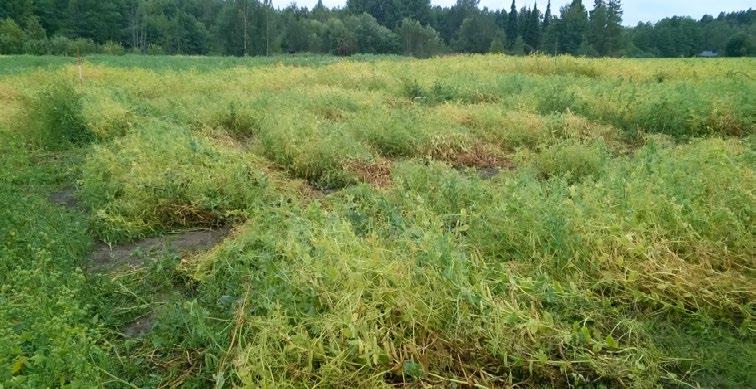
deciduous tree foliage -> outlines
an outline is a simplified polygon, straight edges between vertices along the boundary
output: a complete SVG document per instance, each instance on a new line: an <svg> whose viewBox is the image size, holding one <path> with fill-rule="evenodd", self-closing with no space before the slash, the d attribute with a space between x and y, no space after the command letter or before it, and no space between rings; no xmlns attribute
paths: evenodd
<svg viewBox="0 0 756 389"><path fill-rule="evenodd" d="M443 44L441 39L437 32L429 26L424 26L414 19L405 18L397 31L400 41L403 54L421 57L427 57L435 54L443 50Z"/></svg>
<svg viewBox="0 0 756 389"><path fill-rule="evenodd" d="M495 19L490 15L486 15L478 13L465 19L462 24L459 31L458 38L455 42L454 46L456 50L462 52L483 53L488 52L492 42L496 35L496 26Z"/></svg>
<svg viewBox="0 0 756 389"><path fill-rule="evenodd" d="M210 54L246 56L301 52L328 53L342 55L358 53L416 53L432 56L442 50L477 53L502 50L511 54L536 52L596 56L685 57L708 51L727 56L754 56L753 10L704 17L700 20L673 15L656 23L640 23L634 27L622 27L622 5L620 0L594 0L593 4L586 4L581 0L574 0L555 15L548 0L543 14L537 0L530 4L515 0L507 7L503 0L498 10L481 8L478 0L458 0L451 7L431 6L430 0L348 0L343 8L327 8L320 1L311 9L293 4L278 10L267 0L2 0L0 7L0 53L69 54L96 52L118 53L123 52L179 54ZM418 51L416 43L431 42Z"/></svg>

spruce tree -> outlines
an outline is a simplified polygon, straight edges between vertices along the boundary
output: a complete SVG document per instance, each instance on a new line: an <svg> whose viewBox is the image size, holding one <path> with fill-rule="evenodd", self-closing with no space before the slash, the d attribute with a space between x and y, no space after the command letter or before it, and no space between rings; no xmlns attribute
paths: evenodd
<svg viewBox="0 0 756 389"><path fill-rule="evenodd" d="M588 33L588 41L599 56L603 56L607 54L608 48L608 34L607 27L609 22L607 6L603 0L595 0L593 9L590 13L590 25Z"/></svg>
<svg viewBox="0 0 756 389"><path fill-rule="evenodd" d="M622 9L621 0L609 0L607 6L608 19L606 31L607 35L607 54L612 55L616 55L621 48L622 44L622 37L623 29L621 24L622 22L623 11Z"/></svg>
<svg viewBox="0 0 756 389"><path fill-rule="evenodd" d="M540 47L541 39L541 24L540 22L541 16L536 3L531 11L528 12L523 35L523 39L529 52L537 51Z"/></svg>
<svg viewBox="0 0 756 389"><path fill-rule="evenodd" d="M522 6L520 10L518 16L518 35L524 37L525 31L527 27L527 22L529 17L530 11L526 6Z"/></svg>
<svg viewBox="0 0 756 389"><path fill-rule="evenodd" d="M495 38L491 41L491 43L489 47L489 53L503 53L505 50L504 40L507 38L502 34L497 34Z"/></svg>
<svg viewBox="0 0 756 389"><path fill-rule="evenodd" d="M557 33L558 46L560 52L574 54L578 54L579 50L585 39L585 36L589 26L588 13L581 0L574 0L566 7L562 8L562 14L559 31Z"/></svg>
<svg viewBox="0 0 756 389"><path fill-rule="evenodd" d="M524 47L525 45L523 40L521 36L518 36L512 46L511 53L514 55L523 55L524 53Z"/></svg>
<svg viewBox="0 0 756 389"><path fill-rule="evenodd" d="M509 45L512 45L516 39L518 35L519 26L518 23L518 10L517 12L515 1L513 0L508 18L507 28L506 32Z"/></svg>

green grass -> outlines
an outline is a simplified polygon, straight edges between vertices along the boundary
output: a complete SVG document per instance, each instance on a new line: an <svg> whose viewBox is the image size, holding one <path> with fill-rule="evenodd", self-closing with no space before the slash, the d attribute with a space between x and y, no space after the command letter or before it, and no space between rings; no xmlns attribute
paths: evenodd
<svg viewBox="0 0 756 389"><path fill-rule="evenodd" d="M81 83L71 58L0 57L0 163L0 284L0 386L127 386L378 387L396 385L647 387L663 386L754 387L753 333L754 93L753 60L595 60L560 57L457 56L431 59L302 57L242 58L87 56ZM186 229L211 228L232 225L232 233L218 246L200 253L143 252L153 259L141 267L91 271L89 255L97 241L118 244ZM73 187L79 207L52 205L50 193ZM130 337L130 328L140 319L153 323L146 332Z"/></svg>
<svg viewBox="0 0 756 389"><path fill-rule="evenodd" d="M107 354L99 346L102 334L96 318L89 309L94 294L82 269L82 259L86 254L92 241L86 232L87 220L84 215L71 213L50 204L45 194L72 178L66 168L81 160L75 154L60 158L56 155L41 151L28 153L23 143L5 131L0 131L0 163L10 169L4 169L0 178L0 263L0 303L0 367L0 381L10 386L35 387L67 384L84 385L100 381L100 366L106 366Z"/></svg>

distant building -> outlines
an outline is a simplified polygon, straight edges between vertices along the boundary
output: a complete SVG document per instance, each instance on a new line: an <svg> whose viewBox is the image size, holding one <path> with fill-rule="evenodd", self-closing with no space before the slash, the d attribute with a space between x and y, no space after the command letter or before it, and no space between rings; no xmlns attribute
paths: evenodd
<svg viewBox="0 0 756 389"><path fill-rule="evenodd" d="M718 57L718 54L716 52L707 50L702 52L697 55L698 57L707 58L713 58Z"/></svg>

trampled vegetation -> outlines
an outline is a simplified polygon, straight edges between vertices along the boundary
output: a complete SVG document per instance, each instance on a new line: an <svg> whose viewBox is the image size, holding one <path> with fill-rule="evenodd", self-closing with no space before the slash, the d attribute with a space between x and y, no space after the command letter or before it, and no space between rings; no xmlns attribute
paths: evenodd
<svg viewBox="0 0 756 389"><path fill-rule="evenodd" d="M276 60L184 58L95 57L80 68L61 59L53 66L34 57L0 57L0 382L9 387L77 385L136 386L375 387L408 384L499 387L556 385L754 387L754 324L754 127L756 99L754 60L621 60L485 55L429 59L298 57ZM209 249L156 248L156 238L230 230L222 242ZM95 265L93 251L111 253Z"/></svg>

